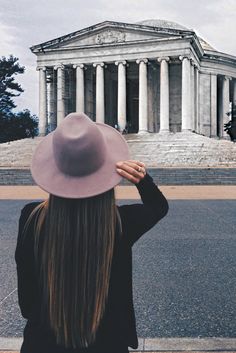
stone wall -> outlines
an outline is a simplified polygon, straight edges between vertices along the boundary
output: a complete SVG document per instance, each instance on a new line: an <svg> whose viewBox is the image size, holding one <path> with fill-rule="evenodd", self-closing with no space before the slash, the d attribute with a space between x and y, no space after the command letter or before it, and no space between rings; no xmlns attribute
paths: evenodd
<svg viewBox="0 0 236 353"><path fill-rule="evenodd" d="M153 62L150 62L148 66L148 130L151 132L158 132L160 127L160 67L157 63Z"/></svg>
<svg viewBox="0 0 236 353"><path fill-rule="evenodd" d="M85 71L85 112L94 122L95 120L96 113L95 104L95 98L96 94L95 83L95 68L92 66L88 66Z"/></svg>
<svg viewBox="0 0 236 353"><path fill-rule="evenodd" d="M236 185L236 168L147 168L148 172L153 178L155 182L159 185ZM35 185L35 184L31 176L30 170L26 169L7 169L0 168L0 185ZM132 185L127 181L122 179L121 185Z"/></svg>
<svg viewBox="0 0 236 353"><path fill-rule="evenodd" d="M209 137L211 133L211 80L211 75L207 74L200 73L199 82L199 133Z"/></svg>

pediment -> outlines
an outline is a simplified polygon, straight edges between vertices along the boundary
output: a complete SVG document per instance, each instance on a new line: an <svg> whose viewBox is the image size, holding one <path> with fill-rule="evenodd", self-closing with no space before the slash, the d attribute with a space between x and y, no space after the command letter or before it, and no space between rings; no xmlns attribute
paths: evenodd
<svg viewBox="0 0 236 353"><path fill-rule="evenodd" d="M97 45L112 44L130 42L134 42L142 40L154 39L160 39L164 37L168 37L171 35L159 35L155 33L148 33L146 30L143 34L142 31L129 31L121 29L107 28L92 34L88 34L81 37L75 38L68 42L61 45L61 48L65 47L66 48L72 47L86 46Z"/></svg>
<svg viewBox="0 0 236 353"><path fill-rule="evenodd" d="M136 42L144 40L156 39L160 39L178 36L180 35L179 31L177 32L173 30L165 30L150 28L134 24L126 24L108 21L91 27L86 28L59 38L37 45L30 49L35 53L38 49L42 50L42 48L47 50L54 49L73 48L77 48L87 46L96 46L113 44L120 43L129 43Z"/></svg>

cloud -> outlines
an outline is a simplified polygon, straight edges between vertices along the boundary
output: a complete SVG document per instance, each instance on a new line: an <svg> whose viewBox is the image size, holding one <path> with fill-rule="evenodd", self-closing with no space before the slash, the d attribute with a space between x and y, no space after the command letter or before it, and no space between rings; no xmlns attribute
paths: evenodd
<svg viewBox="0 0 236 353"><path fill-rule="evenodd" d="M25 66L26 69L24 74L17 75L15 79L21 85L24 90L19 97L13 98L17 106L16 111L28 108L33 112L31 113L37 113L38 109L37 106L38 98L37 94L38 90L38 86L37 75L35 68L36 61L28 49L24 44L22 47L22 43L16 35L17 31L17 27L11 25L7 25L1 22L0 21L1 55L9 58L10 55L14 55L15 57L19 58L19 63L21 66Z"/></svg>
<svg viewBox="0 0 236 353"><path fill-rule="evenodd" d="M11 54L12 54L16 47L15 41L14 28L11 27L4 24L0 22L0 34L1 42L0 44L1 48L1 52L2 54L7 56Z"/></svg>
<svg viewBox="0 0 236 353"><path fill-rule="evenodd" d="M235 15L236 11L236 0L230 0L187 0L98 0L67 0L66 5L64 0L43 0L39 1L21 0L17 2L6 0L1 0L0 27L0 34L1 42L0 49L3 56L11 53L20 58L20 64L26 66L26 73L19 78L25 91L18 99L20 107L30 107L37 112L38 92L38 82L36 68L36 56L30 52L29 47L95 24L107 20L132 23L146 19L162 19L176 22L196 31L201 37L218 50L229 54L236 55L236 43L235 39L236 27Z"/></svg>

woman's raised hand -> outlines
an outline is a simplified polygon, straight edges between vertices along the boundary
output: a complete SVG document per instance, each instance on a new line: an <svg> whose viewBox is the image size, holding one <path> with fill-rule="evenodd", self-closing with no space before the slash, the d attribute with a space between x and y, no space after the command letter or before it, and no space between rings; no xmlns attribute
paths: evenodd
<svg viewBox="0 0 236 353"><path fill-rule="evenodd" d="M128 160L124 161L120 161L116 163L116 169L119 174L126 179L131 182L135 184L138 184L144 177L146 175L145 164L139 161L133 160Z"/></svg>

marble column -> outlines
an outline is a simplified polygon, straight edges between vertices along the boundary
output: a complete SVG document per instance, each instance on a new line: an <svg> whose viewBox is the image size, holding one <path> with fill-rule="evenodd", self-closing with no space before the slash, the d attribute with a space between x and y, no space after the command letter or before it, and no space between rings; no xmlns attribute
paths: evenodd
<svg viewBox="0 0 236 353"><path fill-rule="evenodd" d="M104 85L104 63L94 63L93 66L96 67L96 122L105 123L105 104Z"/></svg>
<svg viewBox="0 0 236 353"><path fill-rule="evenodd" d="M222 95L223 101L222 100L223 106L223 111L222 124L223 122L222 131L222 137L227 137L228 140L229 136L225 130L224 132L224 124L228 122L230 120L230 116L227 115L227 114L230 110L230 82L231 78L227 76L226 75L223 79L222 91Z"/></svg>
<svg viewBox="0 0 236 353"><path fill-rule="evenodd" d="M147 64L148 60L146 59L140 59L135 62L140 65L139 66L139 132L146 132L148 131L148 127L147 100Z"/></svg>
<svg viewBox="0 0 236 353"><path fill-rule="evenodd" d="M50 73L49 82L48 84L49 90L48 94L49 100L48 104L49 114L48 114L50 122L50 131L51 131L55 130L56 126L56 85L54 74L54 70L52 69Z"/></svg>
<svg viewBox="0 0 236 353"><path fill-rule="evenodd" d="M192 131L195 130L195 70L194 68L196 64L195 64L194 60L190 60L190 83L191 89L190 93L191 105L191 129Z"/></svg>
<svg viewBox="0 0 236 353"><path fill-rule="evenodd" d="M160 62L160 132L169 132L169 68L168 63L170 59L168 58L170 57L164 57L162 58L158 58L158 62Z"/></svg>
<svg viewBox="0 0 236 353"><path fill-rule="evenodd" d="M127 121L126 118L126 61L118 61L114 64L118 66L118 105L117 120L119 129L122 133L125 130Z"/></svg>
<svg viewBox="0 0 236 353"><path fill-rule="evenodd" d="M73 69L74 67L76 70L76 112L84 112L85 108L85 98L84 94L85 90L84 83L84 66L83 64L79 64L77 65L73 65Z"/></svg>
<svg viewBox="0 0 236 353"><path fill-rule="evenodd" d="M64 65L58 65L53 68L56 70L57 70L57 127L65 117L65 78Z"/></svg>
<svg viewBox="0 0 236 353"><path fill-rule="evenodd" d="M47 123L47 91L46 72L46 67L38 67L37 69L39 72L39 135L42 136L46 135Z"/></svg>
<svg viewBox="0 0 236 353"><path fill-rule="evenodd" d="M191 91L190 72L190 60L188 57L184 56L180 56L179 58L182 62L182 131L191 131Z"/></svg>
<svg viewBox="0 0 236 353"><path fill-rule="evenodd" d="M75 111L76 103L75 105L74 94L74 84L73 80L74 76L74 72L73 67L70 67L68 71L68 86L67 103L67 109L66 114L68 114Z"/></svg>
<svg viewBox="0 0 236 353"><path fill-rule="evenodd" d="M233 99L232 104L233 114L232 118L235 119L236 119L236 80L234 77L233 82Z"/></svg>
<svg viewBox="0 0 236 353"><path fill-rule="evenodd" d="M198 134L200 130L199 123L200 123L199 120L199 69L197 65L195 65L195 130Z"/></svg>
<svg viewBox="0 0 236 353"><path fill-rule="evenodd" d="M215 74L211 74L211 114L211 128L210 137L216 137L217 135L217 75Z"/></svg>

